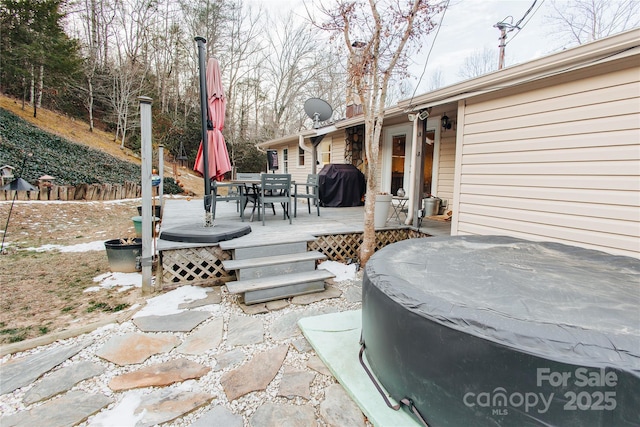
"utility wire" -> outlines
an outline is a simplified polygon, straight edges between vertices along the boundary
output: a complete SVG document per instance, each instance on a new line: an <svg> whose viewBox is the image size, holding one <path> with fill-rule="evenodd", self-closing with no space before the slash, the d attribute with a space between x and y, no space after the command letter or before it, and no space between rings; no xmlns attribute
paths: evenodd
<svg viewBox="0 0 640 427"><path fill-rule="evenodd" d="M538 0L534 0L532 5L529 8L522 18L515 24L505 22L509 17L511 22L513 22L513 17L510 15L506 17L501 21L497 23L497 24L493 26L502 30L507 29L510 29L506 32L510 32L516 29L520 30L521 28L519 27L520 23L524 20L531 11Z"/></svg>
<svg viewBox="0 0 640 427"><path fill-rule="evenodd" d="M426 58L424 67L419 79L415 87L412 95L410 99L409 104L410 106L414 97L423 77L424 77L430 56L434 47L445 16L448 9L449 4L450 0L446 0L446 4L436 31L433 42L430 48Z"/></svg>
<svg viewBox="0 0 640 427"><path fill-rule="evenodd" d="M530 21L536 14L542 6L543 5L545 0L542 0L536 9L533 13L522 26L518 28L518 32L515 33L506 44L509 44L520 32Z"/></svg>
<svg viewBox="0 0 640 427"><path fill-rule="evenodd" d="M534 0L533 4L530 7L525 14L513 27L516 28L520 29L519 25L526 17L531 11L535 5L537 1L538 0ZM510 31L511 31L514 29L512 28Z"/></svg>

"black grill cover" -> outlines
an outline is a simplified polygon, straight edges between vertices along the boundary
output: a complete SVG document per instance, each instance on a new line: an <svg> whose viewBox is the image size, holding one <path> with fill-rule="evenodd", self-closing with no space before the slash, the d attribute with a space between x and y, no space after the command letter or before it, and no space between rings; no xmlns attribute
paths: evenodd
<svg viewBox="0 0 640 427"><path fill-rule="evenodd" d="M354 166L350 164L328 164L323 167L319 173L319 195L321 206L332 207L350 207L363 205L362 199L365 192L365 181L364 174Z"/></svg>

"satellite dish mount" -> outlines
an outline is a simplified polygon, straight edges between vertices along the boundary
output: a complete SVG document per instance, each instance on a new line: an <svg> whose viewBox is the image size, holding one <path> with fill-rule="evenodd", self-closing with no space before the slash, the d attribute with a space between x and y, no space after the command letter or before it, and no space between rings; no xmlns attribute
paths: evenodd
<svg viewBox="0 0 640 427"><path fill-rule="evenodd" d="M321 99L317 98L310 98L305 101L304 106L305 113L312 119L314 123L313 125L314 129L320 128L320 122L326 121L330 119L333 113L332 107L325 101Z"/></svg>

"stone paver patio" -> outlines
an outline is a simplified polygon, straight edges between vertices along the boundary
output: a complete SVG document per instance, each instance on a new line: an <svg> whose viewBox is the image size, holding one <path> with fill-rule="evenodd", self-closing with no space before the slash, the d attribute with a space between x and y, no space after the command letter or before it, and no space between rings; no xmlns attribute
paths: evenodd
<svg viewBox="0 0 640 427"><path fill-rule="evenodd" d="M346 286L330 285L324 293L298 297L285 301L248 307L229 301L230 295L220 295L220 288L211 289L206 298L182 304L182 313L136 317L105 332L87 334L17 355L1 365L0 426L45 426L114 426L118 416L128 416L128 424L136 427L153 425L227 427L248 425L255 427L288 426L295 427L325 425L344 426L367 426L362 413L315 354L296 324L300 318L337 311L346 306L350 309L359 304L360 282L356 280ZM8 401L22 409L17 411L1 406Z"/></svg>

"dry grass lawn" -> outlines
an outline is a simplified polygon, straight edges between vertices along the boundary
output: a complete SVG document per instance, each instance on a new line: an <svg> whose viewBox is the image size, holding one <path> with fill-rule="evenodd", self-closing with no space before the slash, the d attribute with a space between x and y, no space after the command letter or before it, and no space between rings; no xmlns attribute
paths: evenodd
<svg viewBox="0 0 640 427"><path fill-rule="evenodd" d="M5 239L9 246L6 254L0 255L0 344L16 342L49 334L100 320L131 305L140 300L140 289L118 293L117 289L86 293L84 289L95 286L93 278L110 270L105 250L77 253L65 253L55 250L37 252L26 248L38 248L44 245L70 245L133 236L135 232L131 217L137 215L138 199L118 202L16 202L12 212ZM45 109L38 109L37 118L33 118L33 111L29 106L24 111L20 101L0 95L0 106L42 129L70 140L102 150L119 158L140 164L140 159L127 149L120 149L119 143L113 140L113 135L99 130L89 132L88 124ZM179 168L175 177L173 165L167 159L164 176L172 176L183 183L185 190L202 195L203 181L186 168ZM0 205L0 233L4 231L11 203L2 201Z"/></svg>
<svg viewBox="0 0 640 427"><path fill-rule="evenodd" d="M40 251L34 250L49 245L67 246L136 235L131 217L137 215L138 199L122 202L15 202L5 238L6 252L0 256L0 343L12 343L95 322L124 309L141 300L139 288L120 293L117 288L85 293L86 288L97 286L92 278L110 271L105 250L82 252L61 252L57 249ZM12 202L0 202L0 217L5 223Z"/></svg>

